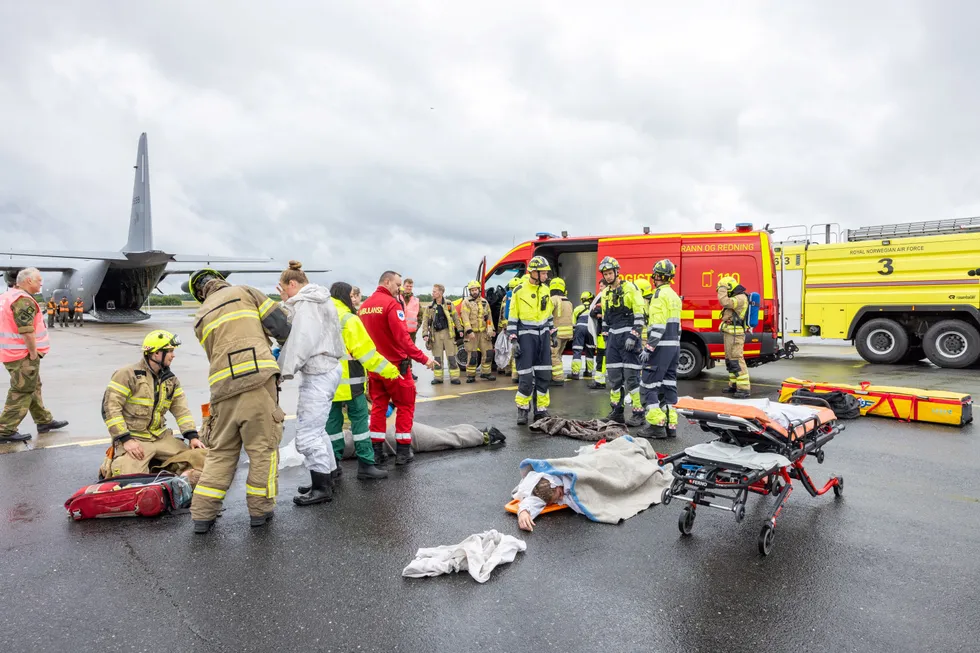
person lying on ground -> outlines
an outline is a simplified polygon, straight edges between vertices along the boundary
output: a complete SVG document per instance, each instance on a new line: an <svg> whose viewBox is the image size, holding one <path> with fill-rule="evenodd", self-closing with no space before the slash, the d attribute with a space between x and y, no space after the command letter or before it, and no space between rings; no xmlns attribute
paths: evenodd
<svg viewBox="0 0 980 653"><path fill-rule="evenodd" d="M579 514L583 514L582 510L574 500L568 494L572 481L568 476L559 476L538 472L530 472L520 483L513 497L520 500L518 508L518 525L522 530L533 532L535 520L548 505L566 505Z"/></svg>
<svg viewBox="0 0 980 653"><path fill-rule="evenodd" d="M139 362L119 369L114 372L103 396L102 415L113 441L100 468L100 480L123 474L145 473L165 460L190 449L205 448L198 436L196 423L187 405L186 397L178 379L170 367L180 342L178 337L168 331L156 330L146 336L143 342L143 357ZM167 411L173 415L186 443L178 440L166 425Z"/></svg>

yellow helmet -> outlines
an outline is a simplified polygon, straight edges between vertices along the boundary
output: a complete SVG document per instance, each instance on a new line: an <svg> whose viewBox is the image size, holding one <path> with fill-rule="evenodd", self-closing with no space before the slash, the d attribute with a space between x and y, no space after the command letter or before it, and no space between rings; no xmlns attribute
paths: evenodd
<svg viewBox="0 0 980 653"><path fill-rule="evenodd" d="M479 282L475 280L471 280L466 286L466 290L468 291L474 288L478 289L482 288Z"/></svg>
<svg viewBox="0 0 980 653"><path fill-rule="evenodd" d="M550 280L549 285L552 290L557 290L563 293L566 291L566 285L563 279L556 277Z"/></svg>
<svg viewBox="0 0 980 653"><path fill-rule="evenodd" d="M513 289L520 285L522 281L522 277L515 277L509 282L507 287L512 290Z"/></svg>
<svg viewBox="0 0 980 653"><path fill-rule="evenodd" d="M181 285L182 290L191 294L198 303L204 303L203 288L211 279L218 279L223 280L226 278L219 272L211 268L203 268L192 273L189 277L188 281Z"/></svg>
<svg viewBox="0 0 980 653"><path fill-rule="evenodd" d="M583 291L580 296L580 301L585 304L591 303L594 298L594 294L589 291Z"/></svg>
<svg viewBox="0 0 980 653"><path fill-rule="evenodd" d="M530 259L527 268L528 272L535 271L550 271L551 269L550 265L547 260L542 256L535 256Z"/></svg>
<svg viewBox="0 0 980 653"><path fill-rule="evenodd" d="M144 355L166 350L174 349L179 346L181 342L178 336L170 332L163 330L155 330L146 335L143 341L142 348Z"/></svg>
<svg viewBox="0 0 980 653"><path fill-rule="evenodd" d="M738 281L734 278L730 276L725 276L720 279L718 284L718 288L724 287L728 293L732 292L738 284Z"/></svg>
<svg viewBox="0 0 980 653"><path fill-rule="evenodd" d="M644 298L646 298L653 294L652 284L645 278L642 277L635 280L634 284L641 292Z"/></svg>

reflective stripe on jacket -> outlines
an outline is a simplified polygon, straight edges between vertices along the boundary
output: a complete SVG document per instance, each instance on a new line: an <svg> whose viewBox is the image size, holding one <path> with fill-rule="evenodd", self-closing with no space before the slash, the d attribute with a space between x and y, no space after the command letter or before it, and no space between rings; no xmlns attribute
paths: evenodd
<svg viewBox="0 0 980 653"><path fill-rule="evenodd" d="M334 396L333 402L348 401L364 393L366 376L365 368L386 378L395 378L399 376L398 369L379 354L359 317L353 314L342 301L332 298L339 316L343 341L347 350L348 358L341 360L342 380Z"/></svg>
<svg viewBox="0 0 980 653"><path fill-rule="evenodd" d="M733 297L729 297L726 290L723 288L718 289L718 298L722 308L720 330L724 333L728 333L736 335L744 335L745 331L745 323L749 307L749 301L747 295L743 294L738 294Z"/></svg>
<svg viewBox="0 0 980 653"><path fill-rule="evenodd" d="M509 338L517 337L521 335L534 334L550 331L554 327L553 316L554 305L550 300L548 285L534 285L528 282L516 287L512 295L508 318L507 332Z"/></svg>
<svg viewBox="0 0 980 653"><path fill-rule="evenodd" d="M574 325L575 324L574 307L570 300L566 296L560 295L551 295L551 301L554 307L553 312L553 316L554 324L557 330L557 338L571 339L573 335Z"/></svg>
<svg viewBox="0 0 980 653"><path fill-rule="evenodd" d="M679 347L681 332L681 323L682 301L673 289L667 284L656 288L651 300L648 315L647 344L650 348L663 347Z"/></svg>
<svg viewBox="0 0 980 653"><path fill-rule="evenodd" d="M15 287L8 290L0 296L0 362L5 363L15 362L28 357L29 352L24 335L20 331L13 313L13 304L21 298L29 298L37 307L37 311L34 317L33 330L37 350L40 355L48 354L50 348L49 337L42 310L34 298L28 293L19 288Z"/></svg>
<svg viewBox="0 0 980 653"><path fill-rule="evenodd" d="M646 305L638 288L632 283L628 281L621 281L620 286L616 288L608 287L604 289L601 300L603 325L604 330L611 334L634 331L640 334L645 323Z"/></svg>

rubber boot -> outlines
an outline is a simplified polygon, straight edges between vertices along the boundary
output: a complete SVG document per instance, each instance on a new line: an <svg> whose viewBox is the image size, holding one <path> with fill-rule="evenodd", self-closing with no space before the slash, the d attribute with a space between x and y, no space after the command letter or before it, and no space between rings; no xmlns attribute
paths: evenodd
<svg viewBox="0 0 980 653"><path fill-rule="evenodd" d="M494 381L496 380L496 376L492 374L482 374L481 373L480 378L489 381Z"/></svg>
<svg viewBox="0 0 980 653"><path fill-rule="evenodd" d="M547 410L537 411L537 409L534 413L534 422L539 421L537 420L548 418L549 414Z"/></svg>
<svg viewBox="0 0 980 653"><path fill-rule="evenodd" d="M518 408L517 425L527 425L529 416L529 409L525 408Z"/></svg>
<svg viewBox="0 0 980 653"><path fill-rule="evenodd" d="M583 378L593 378L593 373L590 371L586 370L583 374Z"/></svg>
<svg viewBox="0 0 980 653"><path fill-rule="evenodd" d="M631 410L631 415L626 420L626 425L632 427L642 426L645 422L644 413L643 411Z"/></svg>
<svg viewBox="0 0 980 653"><path fill-rule="evenodd" d="M68 425L70 423L67 421L62 421L54 420L48 423L37 425L38 434L42 434L51 431L60 429Z"/></svg>
<svg viewBox="0 0 980 653"><path fill-rule="evenodd" d="M668 437L666 430L663 425L654 425L647 423L636 433L636 437L641 437L649 439L664 439Z"/></svg>
<svg viewBox="0 0 980 653"><path fill-rule="evenodd" d="M296 495L293 499L294 504L301 506L312 505L331 501L333 497L333 480L329 473L323 473L311 471L311 488L309 493Z"/></svg>
<svg viewBox="0 0 980 653"><path fill-rule="evenodd" d="M750 395L749 391L743 390L737 390L734 394L733 399L749 399Z"/></svg>
<svg viewBox="0 0 980 653"><path fill-rule="evenodd" d="M362 480L378 480L387 478L388 474L387 470L380 469L375 465L359 460L358 463L357 479Z"/></svg>
<svg viewBox="0 0 980 653"><path fill-rule="evenodd" d="M384 451L384 442L372 442L374 453L375 466L379 469L385 471L387 468L386 462L387 456Z"/></svg>
<svg viewBox="0 0 980 653"><path fill-rule="evenodd" d="M576 381L580 379L580 375L577 373L571 373L570 375L570 379Z"/></svg>
<svg viewBox="0 0 980 653"><path fill-rule="evenodd" d="M730 394L734 395L737 391L737 387L734 385L730 385L722 392L725 394Z"/></svg>
<svg viewBox="0 0 980 653"><path fill-rule="evenodd" d="M396 466L402 466L411 463L414 457L414 454L410 443L396 443L396 458L395 462Z"/></svg>
<svg viewBox="0 0 980 653"><path fill-rule="evenodd" d="M625 424L624 412L624 408L622 404L620 404L612 407L611 411L604 421L617 422L615 423Z"/></svg>
<svg viewBox="0 0 980 653"><path fill-rule="evenodd" d="M565 385L565 380L563 379L552 379L550 383L551 388L552 387L561 387Z"/></svg>
<svg viewBox="0 0 980 653"><path fill-rule="evenodd" d="M212 529L216 522L215 518L210 520L193 520L193 532L196 534L206 534Z"/></svg>
<svg viewBox="0 0 980 653"><path fill-rule="evenodd" d="M261 527L266 525L273 520L274 513L271 511L262 515L254 516L250 516L250 527Z"/></svg>
<svg viewBox="0 0 980 653"><path fill-rule="evenodd" d="M507 437L495 427L491 426L484 432L484 444L490 446L499 443L504 443Z"/></svg>
<svg viewBox="0 0 980 653"><path fill-rule="evenodd" d="M338 461L336 468L330 473L332 480L337 481L343 476L343 470Z"/></svg>
<svg viewBox="0 0 980 653"><path fill-rule="evenodd" d="M451 379L450 383L453 385L459 385L461 384L461 380L458 378L454 378L456 379Z"/></svg>
<svg viewBox="0 0 980 653"><path fill-rule="evenodd" d="M666 430L668 438L677 438L677 425L668 425Z"/></svg>
<svg viewBox="0 0 980 653"><path fill-rule="evenodd" d="M605 383L598 382L594 380L587 385L588 389L605 389L606 387Z"/></svg>
<svg viewBox="0 0 980 653"><path fill-rule="evenodd" d="M444 381L440 378L433 378L431 382L430 381L431 385L442 385Z"/></svg>

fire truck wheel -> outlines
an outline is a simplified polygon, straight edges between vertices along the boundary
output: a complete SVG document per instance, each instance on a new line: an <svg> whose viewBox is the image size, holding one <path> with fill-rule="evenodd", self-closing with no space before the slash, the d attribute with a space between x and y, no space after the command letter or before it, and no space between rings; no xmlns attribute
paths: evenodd
<svg viewBox="0 0 980 653"><path fill-rule="evenodd" d="M697 378L701 373L704 367L704 357L700 350L694 343L688 342L681 342L677 370L677 378L681 380L689 380Z"/></svg>
<svg viewBox="0 0 980 653"><path fill-rule="evenodd" d="M877 318L869 321L860 327L855 338L855 344L858 352L867 362L889 364L900 362L907 352L909 347L909 338L903 327L893 320L886 318Z"/></svg>
<svg viewBox="0 0 980 653"><path fill-rule="evenodd" d="M955 320L942 320L929 328L923 339L923 347L929 360L940 367L957 369L968 367L974 363L980 355L980 335L975 327L965 321Z"/></svg>

